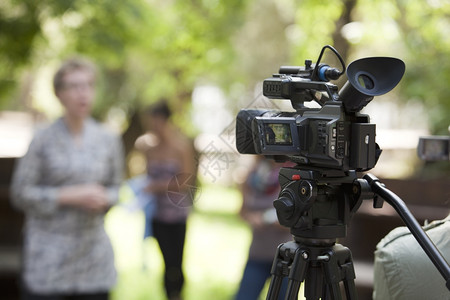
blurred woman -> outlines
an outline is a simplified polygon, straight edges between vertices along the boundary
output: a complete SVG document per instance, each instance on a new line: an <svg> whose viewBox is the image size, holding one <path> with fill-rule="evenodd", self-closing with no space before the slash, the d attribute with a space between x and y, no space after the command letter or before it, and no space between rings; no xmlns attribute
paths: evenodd
<svg viewBox="0 0 450 300"><path fill-rule="evenodd" d="M25 156L18 161L13 177L11 197L14 205L25 212L23 272L23 299L108 299L109 292L117 280L112 246L104 228L104 217L109 208L118 200L118 189L122 180L123 164L122 144L119 138L102 127L89 117L95 96L96 71L94 65L85 59L75 58L65 62L55 74L53 84L55 93L64 108L64 115L48 127L36 133Z"/></svg>
<svg viewBox="0 0 450 300"><path fill-rule="evenodd" d="M196 175L196 168L194 148L190 140L179 131L170 121L171 111L165 101L161 101L146 109L144 118L145 126L149 133L147 143L137 144L138 149L144 153L147 160L147 173L149 180L146 192L153 194L156 204L156 212L153 217L152 227L153 235L157 240L164 258L165 265L164 284L167 296L170 300L181 299L181 293L184 282L184 276L182 268L182 262L186 231L186 221L194 200Z"/></svg>

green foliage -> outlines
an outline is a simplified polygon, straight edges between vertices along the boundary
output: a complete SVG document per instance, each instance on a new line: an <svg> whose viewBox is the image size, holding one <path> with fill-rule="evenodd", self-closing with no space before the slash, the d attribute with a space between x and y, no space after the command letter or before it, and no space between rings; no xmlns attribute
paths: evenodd
<svg viewBox="0 0 450 300"><path fill-rule="evenodd" d="M3 68L0 68L0 99L11 97L15 84L15 80L19 69L29 62L29 58L31 53L32 45L34 38L40 31L34 5L29 1L21 3L13 2L8 5L0 4L0 64ZM0 104L3 102L0 100Z"/></svg>
<svg viewBox="0 0 450 300"><path fill-rule="evenodd" d="M448 38L450 27L450 6L436 1L433 6L426 1L411 2L397 0L399 10L405 12L398 15L398 23L403 35L406 49L407 70L402 85L402 90L406 98L425 103L431 122L430 127L431 133L447 135L450 123L450 91L448 84L450 77L450 62L448 58L450 54L450 42Z"/></svg>
<svg viewBox="0 0 450 300"><path fill-rule="evenodd" d="M104 75L102 87L94 114L100 118L104 117L110 107L115 106L131 112L136 105L157 101L161 97L169 98L180 107L189 101L191 93L196 83L203 77L219 80L223 71L229 66L233 56L229 38L240 24L246 1L169 1L165 2L136 0L120 1L47 1L16 3L4 6L5 13L0 15L0 23L5 30L1 30L0 41L3 50L0 55L0 61L4 61L6 67L10 61L10 67L4 74L15 72L12 77L2 82L0 86L12 90L20 80L21 70L18 66L37 68L54 59L61 59L74 54L80 54L93 58L98 64ZM11 97L2 97L2 101ZM22 38L17 40L19 34ZM15 17L9 17L6 13Z"/></svg>
<svg viewBox="0 0 450 300"><path fill-rule="evenodd" d="M329 44L333 44L332 35L336 28L335 24L345 8L341 1L331 1L323 0L319 1L315 0L308 0L303 2L301 6L296 11L296 23L300 31L298 43L296 45L296 52L295 60L298 64L303 65L305 59L309 59L316 60L323 46Z"/></svg>
<svg viewBox="0 0 450 300"><path fill-rule="evenodd" d="M114 63L103 62L106 76L106 84L102 98L111 100L101 102L96 112L100 114L113 104L131 112L135 106L141 106L155 101L162 97L169 99L179 111L184 111L189 104L190 96L195 85L202 77L207 76L212 81L225 71L230 62L232 49L229 43L228 37L239 23L239 15L246 1L225 2L196 2L176 1L163 4L156 2L143 2L135 1L134 5L128 3L120 9L121 13L113 15L117 20L110 21L111 12L105 14L105 24L99 20L94 33L90 22L86 22L86 27L78 28L77 35L82 35L86 38L74 39L78 44L75 48L82 52L92 53L100 62L109 56ZM96 35L103 35L104 43L92 45L88 41L95 40ZM111 37L105 36L105 32L111 32ZM181 124L187 121L178 118ZM103 48L103 54L98 48ZM185 119L190 115L184 114ZM117 8L116 4L111 7Z"/></svg>
<svg viewBox="0 0 450 300"><path fill-rule="evenodd" d="M399 90L402 94L397 98L423 102L429 109L432 130L436 133L446 133L450 108L446 82L450 77L449 63L447 59L450 49L448 34L450 27L450 8L444 1L364 0L327 1L307 0L300 1L290 0L277 1L271 0L222 1L216 0L171 0L162 2L155 0L105 0L95 1L79 0L12 0L0 2L0 106L26 110L30 104L17 98L25 93L19 90L25 74L33 74L46 65L56 66L57 62L73 54L82 54L93 58L99 65L104 77L94 113L99 118L105 117L111 107L116 107L131 115L133 110L163 97L169 98L180 112L188 109L193 88L200 83L217 84L229 91L232 99L238 101L243 89L252 90L254 85L273 72L282 64L302 65L305 59L315 60L321 47L326 44L333 44L347 57L358 57L381 53L399 57L406 61L407 71ZM184 125L188 120L180 120Z"/></svg>

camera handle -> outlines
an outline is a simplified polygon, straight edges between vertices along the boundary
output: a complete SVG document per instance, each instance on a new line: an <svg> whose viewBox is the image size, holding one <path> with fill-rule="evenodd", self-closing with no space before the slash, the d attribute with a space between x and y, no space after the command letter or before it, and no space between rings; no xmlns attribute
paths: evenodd
<svg viewBox="0 0 450 300"><path fill-rule="evenodd" d="M361 179L357 179L355 184L359 184L362 198L367 199L374 199L374 208L381 208L383 204L383 200L378 199L377 195L384 199L387 202L394 208L424 251L443 277L446 283L446 287L450 290L450 267L448 263L425 232L411 213L401 198L387 188L380 182L378 178L371 174L367 174ZM375 197L370 196L371 192L376 193Z"/></svg>

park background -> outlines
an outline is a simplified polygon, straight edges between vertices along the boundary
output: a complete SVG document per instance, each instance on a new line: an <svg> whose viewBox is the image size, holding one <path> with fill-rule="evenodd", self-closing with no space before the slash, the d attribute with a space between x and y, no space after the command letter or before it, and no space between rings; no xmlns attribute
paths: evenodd
<svg viewBox="0 0 450 300"><path fill-rule="evenodd" d="M184 268L186 273L185 299L230 299L236 290L241 276L251 238L249 228L238 215L242 199L238 189L252 160L237 154L234 145L234 119L240 108L291 108L287 100L270 101L261 97L261 81L275 73L281 65L303 65L305 59L316 61L322 46L330 44L338 50L347 64L356 59L371 56L392 56L402 59L406 65L406 72L400 84L389 94L375 98L364 110L377 125L377 140L384 151L377 165L371 172L384 178L409 180L449 178L449 162L426 163L417 159L416 150L419 136L434 134L448 135L450 108L449 89L450 75L450 2L446 0L347 0L343 1L307 0L165 0L103 0L99 1L33 0L1 0L0 8L0 158L19 157L24 154L34 131L57 118L63 110L52 93L51 80L54 71L62 60L77 53L91 58L99 65L101 79L93 116L122 135L127 155L127 178L143 173L145 165L142 158L133 150L134 140L143 133L138 114L144 107L163 98L168 99L174 111L174 121L180 129L196 142L199 188L192 215L189 219ZM130 209L132 194L124 184L120 204L108 213L106 226L115 247L119 280L112 299L164 299L162 285L162 259L155 241L143 238L143 214ZM448 187L443 193L447 213L449 204ZM341 87L345 80L336 82Z"/></svg>

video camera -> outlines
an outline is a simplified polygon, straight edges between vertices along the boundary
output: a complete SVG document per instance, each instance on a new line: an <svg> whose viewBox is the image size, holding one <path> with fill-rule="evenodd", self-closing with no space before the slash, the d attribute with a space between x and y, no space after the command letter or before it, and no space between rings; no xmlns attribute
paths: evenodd
<svg viewBox="0 0 450 300"><path fill-rule="evenodd" d="M345 299L356 299L355 273L350 250L337 243L337 238L346 236L349 222L364 200L373 200L373 208L381 208L385 200L395 209L441 274L450 290L450 267L399 197L389 190L374 175L368 174L358 179L356 172L374 168L381 151L375 142L375 125L370 123L369 115L359 113L375 96L387 93L397 85L405 71L405 64L399 59L387 57L371 57L353 61L346 70L342 57L332 46L324 46L315 65L307 59L304 67L281 67L279 73L263 81L263 94L269 98L290 100L295 112L287 112L264 110L241 110L236 119L236 147L241 154L261 154L282 161L289 160L297 164L293 167L280 168L279 179L281 190L279 196L273 203L280 224L289 228L294 240L281 244L277 249L271 270L272 276L267 295L268 300L279 299L283 278L288 278L285 299L296 299L302 282L305 282L304 293L306 299L342 299L342 285L345 291ZM440 138L437 144L434 138L431 142L423 140L418 152L432 159L445 159L448 155L449 144ZM330 49L342 64L342 71L320 62L326 49ZM328 80L336 80L346 72L348 81L340 90ZM308 108L303 103L314 100L321 108Z"/></svg>
<svg viewBox="0 0 450 300"><path fill-rule="evenodd" d="M290 160L300 165L345 171L351 170L364 171L374 167L381 151L375 141L375 124L370 124L369 115L359 113L374 97L388 92L396 86L404 74L405 66L400 59L388 57L372 57L360 59L351 63L346 70L342 57L332 46L324 46L315 65L311 60L305 60L305 67L280 66L279 73L263 81L263 95L272 99L289 99L295 112L244 109L239 112L236 119L236 149L242 154L261 154L282 161ZM332 50L342 65L342 71L320 62L326 49ZM348 80L339 93L337 86L328 81L337 80L346 71ZM318 108L307 108L303 102L315 101L322 107Z"/></svg>

